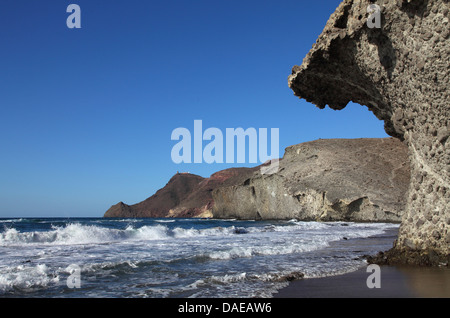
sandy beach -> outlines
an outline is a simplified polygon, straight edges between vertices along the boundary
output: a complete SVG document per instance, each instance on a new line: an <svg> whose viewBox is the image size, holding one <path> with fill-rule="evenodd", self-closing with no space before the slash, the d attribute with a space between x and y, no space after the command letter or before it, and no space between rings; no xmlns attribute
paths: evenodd
<svg viewBox="0 0 450 318"><path fill-rule="evenodd" d="M321 278L308 278L291 282L286 288L280 290L274 297L277 298L450 298L450 268L426 268L406 267L380 266L380 288L368 288L366 282L371 273L366 271L366 267L357 271L341 275Z"/></svg>

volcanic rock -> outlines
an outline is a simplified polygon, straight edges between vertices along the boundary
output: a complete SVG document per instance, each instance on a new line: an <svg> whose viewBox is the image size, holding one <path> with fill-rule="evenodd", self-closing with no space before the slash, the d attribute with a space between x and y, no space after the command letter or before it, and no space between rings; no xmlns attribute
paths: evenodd
<svg viewBox="0 0 450 318"><path fill-rule="evenodd" d="M343 109L351 101L367 106L379 119L384 120L387 133L402 140L408 146L411 174L406 211L403 216L398 239L391 254L404 255L404 262L408 263L415 252L418 259L429 258L431 263L438 264L439 254L446 262L450 253L450 204L450 149L449 145L450 125L449 89L450 85L449 69L450 53L449 36L450 32L449 17L449 0L398 0L394 1L344 0L331 16L322 33L300 66L294 66L287 82L297 97L303 98L321 108L326 106L338 110ZM376 3L380 8L381 28L372 28L366 23L369 17L368 6Z"/></svg>
<svg viewBox="0 0 450 318"><path fill-rule="evenodd" d="M105 213L104 217L153 217L157 218L168 217L212 217L211 211L213 203L211 192L219 185L223 185L229 183L239 182L241 178L245 178L259 168L232 168L217 172L209 178L204 178L195 174L185 173L176 173L163 188L147 199L139 203L132 205L128 205L121 202L113 206Z"/></svg>
<svg viewBox="0 0 450 318"><path fill-rule="evenodd" d="M213 192L214 205L212 210L214 218L263 219L287 219L329 221L400 222L405 206L407 189L409 182L410 173L407 161L407 148L399 141L393 138L384 138L380 139L336 139L312 141L288 147L280 163L278 172L270 175L261 174L258 170L251 177L237 184L219 186Z"/></svg>
<svg viewBox="0 0 450 318"><path fill-rule="evenodd" d="M121 202L113 206L105 213L105 217L203 217L249 219L289 219L329 221L352 221L399 222L405 206L405 198L410 174L407 162L407 148L399 141L393 138L381 139L341 139L319 140L288 147L283 157L279 162L278 172L271 174L261 174L261 166L250 168L233 168L220 171L207 178L187 173L176 173L166 185L149 198L135 205L128 205Z"/></svg>

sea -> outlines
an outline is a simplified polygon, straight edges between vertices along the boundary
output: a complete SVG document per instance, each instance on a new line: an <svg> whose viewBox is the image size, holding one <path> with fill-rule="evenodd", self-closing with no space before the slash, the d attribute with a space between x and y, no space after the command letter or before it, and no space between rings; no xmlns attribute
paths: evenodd
<svg viewBox="0 0 450 318"><path fill-rule="evenodd" d="M278 221L254 221L203 219L111 218L1 218L0 223L0 298L8 298L234 298L271 298L291 280L303 276L304 279L337 275L355 271L367 265L364 256L390 249L397 236L399 225L386 223L322 222L307 222L294 220Z"/></svg>

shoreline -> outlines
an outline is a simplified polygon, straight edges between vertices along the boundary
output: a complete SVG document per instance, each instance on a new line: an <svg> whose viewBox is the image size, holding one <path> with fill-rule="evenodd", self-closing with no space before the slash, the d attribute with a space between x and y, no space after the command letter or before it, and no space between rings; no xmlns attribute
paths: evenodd
<svg viewBox="0 0 450 318"><path fill-rule="evenodd" d="M372 288L367 287L367 281L372 272L368 272L366 267L361 268L353 272L340 275L317 278L307 278L290 282L288 286L280 289L272 298L450 298L450 268L422 267L410 267L382 265L380 268L380 288Z"/></svg>

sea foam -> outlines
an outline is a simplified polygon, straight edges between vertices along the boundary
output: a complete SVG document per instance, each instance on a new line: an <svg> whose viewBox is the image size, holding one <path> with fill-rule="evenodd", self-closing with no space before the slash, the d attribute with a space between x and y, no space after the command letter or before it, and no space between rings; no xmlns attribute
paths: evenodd
<svg viewBox="0 0 450 318"><path fill-rule="evenodd" d="M72 244L107 243L121 241L146 240L158 240L182 238L190 238L212 236L226 236L246 234L256 234L266 232L291 232L296 233L308 230L314 235L315 231L323 242L315 241L320 247L327 242L341 239L344 234L347 238L360 237L365 237L379 233L383 226L377 225L370 229L370 225L361 225L360 231L358 224L352 224L351 230L342 228L342 231L327 233L331 225L325 223L305 222L290 222L294 224L287 226L277 226L273 225L262 227L248 227L250 228L232 226L224 227L216 227L201 229L176 227L172 228L164 224L148 225L137 227L133 225L129 225L124 229L111 228L94 225L88 225L76 223L70 223L65 226L52 226L51 230L45 231L20 232L14 228L8 228L0 233L0 246L9 246L27 244ZM386 224L386 229L390 226Z"/></svg>
<svg viewBox="0 0 450 318"><path fill-rule="evenodd" d="M300 273L307 277L317 277L340 273L358 268L363 262L358 255L373 253L373 249L360 239L384 233L386 229L398 228L398 225L337 222L332 223L304 222L294 220L269 222L257 222L185 219L187 220L131 219L110 220L106 219L66 219L24 220L20 222L3 223L0 229L0 295L31 295L51 297L65 295L72 297L85 296L87 292L99 297L176 297L180 296L201 297L269 297L288 278ZM78 291L66 287L67 267L72 264L79 266L81 270L82 288Z"/></svg>

